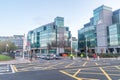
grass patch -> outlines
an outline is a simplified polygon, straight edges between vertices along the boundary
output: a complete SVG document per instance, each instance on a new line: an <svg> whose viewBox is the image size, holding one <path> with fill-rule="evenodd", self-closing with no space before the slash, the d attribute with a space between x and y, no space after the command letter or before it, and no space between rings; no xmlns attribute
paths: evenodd
<svg viewBox="0 0 120 80"><path fill-rule="evenodd" d="M12 58L8 56L4 55L1 55L0 53L0 61L5 61L13 59Z"/></svg>

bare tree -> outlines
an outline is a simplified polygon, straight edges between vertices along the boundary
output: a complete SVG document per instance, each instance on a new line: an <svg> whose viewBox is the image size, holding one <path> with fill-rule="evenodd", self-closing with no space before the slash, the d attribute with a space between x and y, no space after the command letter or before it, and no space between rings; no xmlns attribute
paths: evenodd
<svg viewBox="0 0 120 80"><path fill-rule="evenodd" d="M3 52L7 52L15 50L17 48L14 43L13 43L10 41L0 41L0 51Z"/></svg>

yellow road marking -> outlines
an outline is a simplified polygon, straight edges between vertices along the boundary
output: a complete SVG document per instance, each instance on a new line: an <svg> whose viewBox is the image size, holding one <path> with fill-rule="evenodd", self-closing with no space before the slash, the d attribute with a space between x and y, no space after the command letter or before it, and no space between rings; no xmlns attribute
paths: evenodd
<svg viewBox="0 0 120 80"><path fill-rule="evenodd" d="M114 66L104 66L106 67L102 67L105 68L116 67ZM116 65L119 66L120 66L120 65Z"/></svg>
<svg viewBox="0 0 120 80"><path fill-rule="evenodd" d="M48 69L47 70L57 69L53 67L49 67L45 69L43 67L43 71L44 70Z"/></svg>
<svg viewBox="0 0 120 80"><path fill-rule="evenodd" d="M120 74L108 74L111 75L116 76L120 76Z"/></svg>
<svg viewBox="0 0 120 80"><path fill-rule="evenodd" d="M82 80L82 79L72 75L67 73L68 72L66 72L62 70L60 70L60 72L73 78L78 80Z"/></svg>
<svg viewBox="0 0 120 80"><path fill-rule="evenodd" d="M73 76L75 76L79 73L81 69L78 69L76 73L75 72Z"/></svg>
<svg viewBox="0 0 120 80"><path fill-rule="evenodd" d="M46 68L48 69L49 68L54 68L52 67L65 63L63 62L53 65L50 66Z"/></svg>
<svg viewBox="0 0 120 80"><path fill-rule="evenodd" d="M75 63L73 62L64 67L67 68Z"/></svg>
<svg viewBox="0 0 120 80"><path fill-rule="evenodd" d="M120 69L120 67L118 66L114 66L118 69Z"/></svg>
<svg viewBox="0 0 120 80"><path fill-rule="evenodd" d="M87 64L87 60L86 62L81 66L85 66Z"/></svg>
<svg viewBox="0 0 120 80"><path fill-rule="evenodd" d="M108 69L107 71L119 72L120 72L120 70L113 70L115 69L111 70Z"/></svg>
<svg viewBox="0 0 120 80"><path fill-rule="evenodd" d="M86 74L94 74L103 75L103 73L97 73L85 72L81 72L79 73Z"/></svg>
<svg viewBox="0 0 120 80"><path fill-rule="evenodd" d="M64 63L65 62L62 62L51 66L50 67L56 66Z"/></svg>
<svg viewBox="0 0 120 80"><path fill-rule="evenodd" d="M96 79L86 78L82 78L80 79L87 80L99 80L101 79Z"/></svg>
<svg viewBox="0 0 120 80"><path fill-rule="evenodd" d="M75 72L73 76L76 76L81 70L82 69L78 69L77 72ZM87 60L86 62L81 66L85 66L87 64Z"/></svg>
<svg viewBox="0 0 120 80"><path fill-rule="evenodd" d="M17 67L16 69L15 65L13 65L13 68L15 72L18 72Z"/></svg>
<svg viewBox="0 0 120 80"><path fill-rule="evenodd" d="M100 69L107 78L108 80L112 80L109 76L103 69L102 67L99 67Z"/></svg>
<svg viewBox="0 0 120 80"><path fill-rule="evenodd" d="M77 80L85 80L83 79L88 80L100 80L98 79L85 78L79 78L66 72L62 70L60 70L60 72L73 78Z"/></svg>
<svg viewBox="0 0 120 80"><path fill-rule="evenodd" d="M98 63L94 63L97 65L98 65Z"/></svg>

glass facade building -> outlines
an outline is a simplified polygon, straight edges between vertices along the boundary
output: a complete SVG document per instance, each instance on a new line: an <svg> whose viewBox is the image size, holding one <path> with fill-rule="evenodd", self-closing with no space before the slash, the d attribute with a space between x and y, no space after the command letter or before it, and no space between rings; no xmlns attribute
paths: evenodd
<svg viewBox="0 0 120 80"><path fill-rule="evenodd" d="M86 50L92 53L96 52L97 53L119 53L120 51L120 38L119 40L120 36L120 9L116 10L117 11L112 11L112 9L113 8L103 5L99 7L94 10L93 11L93 16L94 17L90 18L90 22L84 25L84 27L78 31L78 47L79 51L83 52L83 51L85 52Z"/></svg>
<svg viewBox="0 0 120 80"><path fill-rule="evenodd" d="M72 37L71 45L73 50L75 51L73 52L77 52L78 48L78 40L74 37Z"/></svg>
<svg viewBox="0 0 120 80"><path fill-rule="evenodd" d="M112 20L113 24L120 23L120 9L117 10L113 12Z"/></svg>
<svg viewBox="0 0 120 80"><path fill-rule="evenodd" d="M82 52L86 50L86 45L89 49L90 47L93 52L94 52L94 48L96 47L96 37L95 26L90 26L90 25L86 27L84 25L84 29L83 27L82 29L78 31L78 46L79 44L78 49Z"/></svg>
<svg viewBox="0 0 120 80"><path fill-rule="evenodd" d="M108 27L108 29L109 39L108 37L109 41L108 43L110 43L107 45L111 46L115 46L120 45L120 38L119 40L120 32L120 24L115 24Z"/></svg>
<svg viewBox="0 0 120 80"><path fill-rule="evenodd" d="M21 52L23 52L23 41L24 35L14 35L12 36L7 36L9 37L5 36L1 36L0 39L0 41L10 41L15 44L17 48L16 51Z"/></svg>
<svg viewBox="0 0 120 80"><path fill-rule="evenodd" d="M35 52L37 51L41 53L48 53L48 50L51 44L51 48L53 52L54 50L54 53L60 53L61 51L57 52L58 50L56 49L61 48L65 47L63 46L68 46L68 43L71 36L71 32L70 32L68 27L64 26L64 18L62 17L56 17L54 20L54 22L41 26L33 30L29 31L27 37L28 49L32 50L31 51L35 50ZM62 51L63 53L64 51L64 50Z"/></svg>

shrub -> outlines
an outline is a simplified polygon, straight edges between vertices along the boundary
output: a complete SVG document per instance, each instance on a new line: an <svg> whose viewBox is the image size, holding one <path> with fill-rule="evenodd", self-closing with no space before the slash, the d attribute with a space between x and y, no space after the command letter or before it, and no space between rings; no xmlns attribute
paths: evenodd
<svg viewBox="0 0 120 80"><path fill-rule="evenodd" d="M8 56L4 55L1 55L0 53L0 61L5 61L13 59L12 58Z"/></svg>
<svg viewBox="0 0 120 80"><path fill-rule="evenodd" d="M104 54L97 54L101 57L106 58L111 58L120 56L120 54L116 54L108 53L110 54L106 53Z"/></svg>

